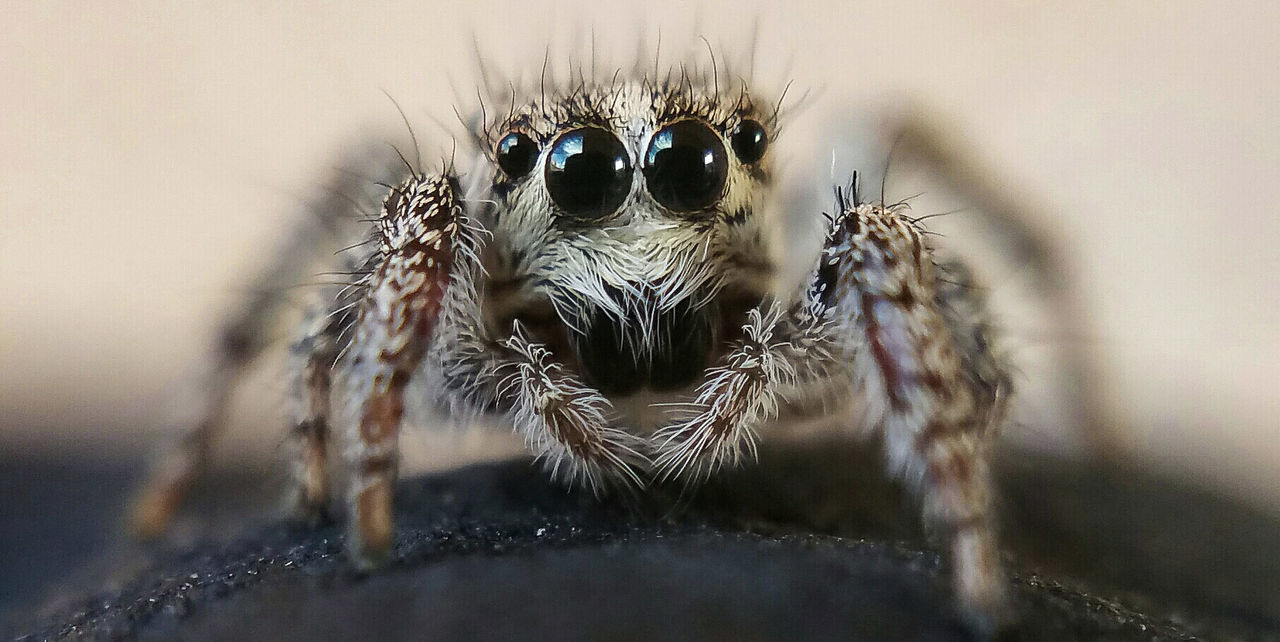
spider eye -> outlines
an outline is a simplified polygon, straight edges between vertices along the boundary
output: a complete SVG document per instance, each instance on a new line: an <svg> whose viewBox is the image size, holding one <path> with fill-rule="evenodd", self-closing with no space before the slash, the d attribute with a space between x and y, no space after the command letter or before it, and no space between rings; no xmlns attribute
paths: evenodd
<svg viewBox="0 0 1280 642"><path fill-rule="evenodd" d="M512 132L503 137L498 143L496 153L497 161L499 166L505 174L512 178L519 178L528 174L533 168L536 163L538 155L538 146L527 134Z"/></svg>
<svg viewBox="0 0 1280 642"><path fill-rule="evenodd" d="M599 218L615 212L630 192L633 170L627 153L622 143L615 135L602 129L589 127L569 131L558 137L552 145L545 171L545 175L548 191L555 202L566 214L583 219Z"/></svg>
<svg viewBox="0 0 1280 642"><path fill-rule="evenodd" d="M768 137L764 128L759 122L752 120L743 120L737 127L731 137L731 144L735 153L743 164L749 164L759 161L766 152L768 145Z"/></svg>
<svg viewBox="0 0 1280 642"><path fill-rule="evenodd" d="M705 124L695 120L684 120L665 126L654 134L646 153L643 170L650 193L658 203L671 210L681 212L700 210L713 204L721 198L727 175L728 166L726 153L720 137Z"/></svg>

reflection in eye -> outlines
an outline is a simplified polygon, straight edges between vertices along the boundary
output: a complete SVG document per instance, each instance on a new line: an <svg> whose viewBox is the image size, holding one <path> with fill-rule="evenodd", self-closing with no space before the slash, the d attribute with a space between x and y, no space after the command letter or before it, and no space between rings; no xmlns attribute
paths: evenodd
<svg viewBox="0 0 1280 642"><path fill-rule="evenodd" d="M718 134L699 121L687 120L670 124L655 133L645 156L644 173L648 189L655 200L668 209L679 212L695 211L711 206L721 198L727 175L728 163L724 146Z"/></svg>
<svg viewBox="0 0 1280 642"><path fill-rule="evenodd" d="M552 144L545 172L547 187L552 198L565 214L582 219L599 218L615 212L630 192L633 171L628 154L621 141L611 133L599 128L581 128L564 133Z"/></svg>
<svg viewBox="0 0 1280 642"><path fill-rule="evenodd" d="M735 153L741 162L747 164L755 163L761 159L767 150L768 144L768 136L762 125L754 120L744 120L736 128L731 138L731 143Z"/></svg>
<svg viewBox="0 0 1280 642"><path fill-rule="evenodd" d="M533 168L536 163L539 151L536 143L528 136L519 132L513 132L508 134L498 143L496 155L499 166L510 178L519 178L528 174Z"/></svg>

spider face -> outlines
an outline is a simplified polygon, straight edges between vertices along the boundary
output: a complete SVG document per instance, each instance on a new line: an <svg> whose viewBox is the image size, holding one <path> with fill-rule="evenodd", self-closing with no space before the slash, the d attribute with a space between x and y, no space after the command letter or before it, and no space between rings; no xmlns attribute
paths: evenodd
<svg viewBox="0 0 1280 642"><path fill-rule="evenodd" d="M494 237L486 253L487 287L481 287L487 321L497 336L508 335L516 323L553 349L604 393L625 394L641 389L676 390L688 386L742 326L742 314L762 299L772 272L758 215L769 180L767 159L770 120L758 112L746 91L736 87L731 100L706 88L642 81L614 84L534 101L487 125L481 137L489 147L493 180L484 198L498 204L483 218Z"/></svg>

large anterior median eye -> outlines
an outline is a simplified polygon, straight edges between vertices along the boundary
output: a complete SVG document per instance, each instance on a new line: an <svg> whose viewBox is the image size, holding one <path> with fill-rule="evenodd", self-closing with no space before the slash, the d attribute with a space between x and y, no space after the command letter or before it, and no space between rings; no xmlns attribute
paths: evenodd
<svg viewBox="0 0 1280 642"><path fill-rule="evenodd" d="M645 156L643 170L649 192L658 203L673 211L686 212L703 209L715 203L721 198L727 175L727 157L721 138L705 124L695 120L684 120L665 126L654 134Z"/></svg>
<svg viewBox="0 0 1280 642"><path fill-rule="evenodd" d="M633 170L629 158L621 141L610 132L596 128L581 128L561 134L552 144L545 170L547 189L555 202L566 214L585 219L599 218L615 212L630 192Z"/></svg>

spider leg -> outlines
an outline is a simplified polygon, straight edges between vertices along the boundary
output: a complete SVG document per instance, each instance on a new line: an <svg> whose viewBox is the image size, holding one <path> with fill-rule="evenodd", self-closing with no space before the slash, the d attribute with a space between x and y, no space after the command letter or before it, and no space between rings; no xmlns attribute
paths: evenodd
<svg viewBox="0 0 1280 642"><path fill-rule="evenodd" d="M356 565L367 569L385 562L393 541L393 491L398 472L398 435L404 411L405 387L428 351L452 282L469 277L475 258L476 241L459 199L457 181L449 177L413 175L389 193L384 202L378 237L380 244L374 268L363 285L351 343L339 364L345 387L343 392L344 448L348 479L348 548Z"/></svg>
<svg viewBox="0 0 1280 642"><path fill-rule="evenodd" d="M1049 233L1032 222L1055 220L1053 216L1037 212L1031 199L1010 191L1008 182L980 161L942 120L926 111L912 110L887 120L882 127L883 148L891 148L893 157L926 166L946 182L947 186L976 205L983 218L985 232L993 236L1017 262L1030 268L1035 284L1043 290L1044 300L1053 312L1051 319L1065 335L1090 335L1090 318L1077 290L1070 250L1057 241L1063 236ZM1096 359L1086 350L1075 348L1064 352L1064 387L1069 395L1083 446L1093 456L1113 460L1124 456L1130 448L1105 394L1106 376ZM870 150L871 157L885 157L889 149ZM865 175L869 182L882 185L883 176Z"/></svg>
<svg viewBox="0 0 1280 642"><path fill-rule="evenodd" d="M231 390L242 377L248 364L269 345L269 334L286 308L288 300L279 293L308 277L312 266L325 253L316 249L339 245L351 220L352 201L347 194L358 191L360 180L348 174L341 174L327 187L326 196L309 207L309 216L302 220L286 244L275 253L276 259L256 280L251 294L223 324L209 353L187 387L172 422L184 427L180 441L159 459L133 501L129 520L133 532L144 537L158 536L166 529L194 481L207 466L212 449L226 428L225 413Z"/></svg>
<svg viewBox="0 0 1280 642"><path fill-rule="evenodd" d="M1008 613L1005 582L991 520L986 444L1002 420L1009 393L1007 370L989 348L990 328L983 305L956 265L936 265L922 229L890 208L847 202L841 193L836 216L806 298L784 312L772 301L749 313L742 339L708 372L691 405L692 415L657 432L659 476L701 479L747 454L754 455L754 429L777 414L778 402L810 386L846 383L851 394L859 387L871 409L870 422L882 437L891 472L908 481L922 497L926 522L948 538L956 592L966 611L983 629L1003 625Z"/></svg>
<svg viewBox="0 0 1280 642"><path fill-rule="evenodd" d="M985 323L956 308L958 292L945 288L922 230L906 217L880 205L848 203L841 196L820 264L814 275L814 302L838 334L849 337L855 378L862 387L883 443L890 470L913 486L922 497L925 521L948 540L955 592L966 613L984 630L1007 623L1009 614L1005 580L991 518L991 496L986 447L1003 417L1009 379L986 347L985 339L974 342L972 335L984 331Z"/></svg>
<svg viewBox="0 0 1280 642"><path fill-rule="evenodd" d="M311 315L303 325L305 332L291 347L293 401L290 438L295 447L292 491L286 501L291 512L302 521L315 524L327 517L331 492L328 473L328 448L331 437L331 393L334 367L340 355L350 344L351 332L357 316L357 308L364 293L362 286L342 290L326 305L313 307ZM351 274L369 274L373 268L378 254L369 254L365 259L349 261L347 266Z"/></svg>
<svg viewBox="0 0 1280 642"><path fill-rule="evenodd" d="M199 374L192 389L200 391L192 402L181 410L191 418L180 422L188 426L178 444L164 454L150 472L143 486L133 497L129 517L130 528L138 537L157 537L166 530L195 480L206 467L212 447L224 431L226 402L232 383L237 379L247 357L229 352L220 352L211 367Z"/></svg>

